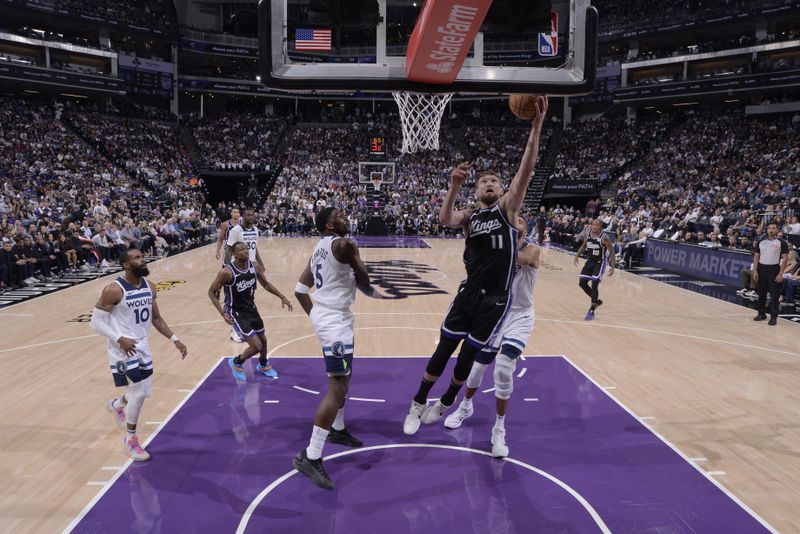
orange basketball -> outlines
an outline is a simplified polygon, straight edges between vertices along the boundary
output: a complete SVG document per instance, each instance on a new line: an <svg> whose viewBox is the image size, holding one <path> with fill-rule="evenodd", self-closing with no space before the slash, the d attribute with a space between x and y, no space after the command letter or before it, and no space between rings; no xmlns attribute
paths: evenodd
<svg viewBox="0 0 800 534"><path fill-rule="evenodd" d="M536 103L542 97L539 95L517 94L512 94L509 98L509 107L513 114L517 117L524 120L532 120L536 114Z"/></svg>

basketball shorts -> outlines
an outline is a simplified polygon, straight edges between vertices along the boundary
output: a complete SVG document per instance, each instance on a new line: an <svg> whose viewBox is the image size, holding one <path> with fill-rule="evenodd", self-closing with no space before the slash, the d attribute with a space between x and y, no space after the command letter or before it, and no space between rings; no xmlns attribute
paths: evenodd
<svg viewBox="0 0 800 534"><path fill-rule="evenodd" d="M530 336L534 330L535 314L533 308L515 309L510 310L501 330L496 334L486 347L476 355L475 361L484 364L490 364L498 353L502 348L504 353L512 359L520 355L524 350Z"/></svg>
<svg viewBox="0 0 800 534"><path fill-rule="evenodd" d="M603 279L606 269L606 262L587 260L582 269L579 278L582 279L594 280L599 281Z"/></svg>
<svg viewBox="0 0 800 534"><path fill-rule="evenodd" d="M354 349L354 315L348 310L336 310L325 308L315 305L312 309L310 316L312 326L321 344L324 358L326 371L328 376L346 376L351 373Z"/></svg>
<svg viewBox="0 0 800 534"><path fill-rule="evenodd" d="M468 287L463 282L441 326L441 335L452 339L463 340L479 350L483 349L501 328L511 304L511 296L507 293L498 294L486 293L483 289Z"/></svg>
<svg viewBox="0 0 800 534"><path fill-rule="evenodd" d="M253 336L263 333L265 329L263 321L257 311L250 311L234 310L229 313L233 321L233 330L242 338Z"/></svg>
<svg viewBox="0 0 800 534"><path fill-rule="evenodd" d="M145 380L153 374L153 364L152 359L147 342L138 340L134 355L130 356L121 351L117 346L109 347L108 354L108 360L115 386L122 387Z"/></svg>

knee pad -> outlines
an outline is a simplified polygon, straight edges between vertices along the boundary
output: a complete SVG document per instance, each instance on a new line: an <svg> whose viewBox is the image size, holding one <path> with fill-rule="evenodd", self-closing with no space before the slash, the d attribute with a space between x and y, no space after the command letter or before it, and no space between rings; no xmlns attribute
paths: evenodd
<svg viewBox="0 0 800 534"><path fill-rule="evenodd" d="M498 399L508 400L513 392L513 377L516 366L516 359L509 358L503 352L496 358L494 371L495 395Z"/></svg>
<svg viewBox="0 0 800 534"><path fill-rule="evenodd" d="M466 382L467 387L473 389L479 388L483 377L488 366L488 364L479 363L477 360L473 364L472 368Z"/></svg>
<svg viewBox="0 0 800 534"><path fill-rule="evenodd" d="M128 404L139 402L143 402L148 395L147 386L146 380L142 380L138 382L132 383L127 386L126 397L128 401Z"/></svg>
<svg viewBox="0 0 800 534"><path fill-rule="evenodd" d="M467 380L474 362L476 353L479 353L478 349L466 343L463 343L457 358L457 362L453 372L454 379L462 382Z"/></svg>
<svg viewBox="0 0 800 534"><path fill-rule="evenodd" d="M150 395L149 378L129 385L128 384L126 393L127 403L125 410L126 419L128 423L135 425L137 424L140 411L145 399Z"/></svg>

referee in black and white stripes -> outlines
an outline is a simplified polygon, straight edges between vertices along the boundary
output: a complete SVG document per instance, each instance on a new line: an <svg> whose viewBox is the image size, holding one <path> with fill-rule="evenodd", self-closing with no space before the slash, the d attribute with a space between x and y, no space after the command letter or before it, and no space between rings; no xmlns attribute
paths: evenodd
<svg viewBox="0 0 800 534"><path fill-rule="evenodd" d="M760 321L767 319L766 312L766 300L768 289L771 296L769 325L776 325L779 309L779 298L781 285L783 281L783 273L787 266L789 249L786 241L778 238L778 228L775 222L768 224L767 235L759 240L754 255L753 279L757 282L758 304L758 314L753 320Z"/></svg>

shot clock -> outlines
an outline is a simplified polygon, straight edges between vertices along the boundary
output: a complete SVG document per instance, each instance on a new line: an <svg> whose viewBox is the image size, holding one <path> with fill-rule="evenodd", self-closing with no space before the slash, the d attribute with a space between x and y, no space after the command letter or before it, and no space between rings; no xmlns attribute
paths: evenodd
<svg viewBox="0 0 800 534"><path fill-rule="evenodd" d="M381 155L385 153L384 142L384 137L380 136L375 136L370 138L369 150L370 154L377 155Z"/></svg>

